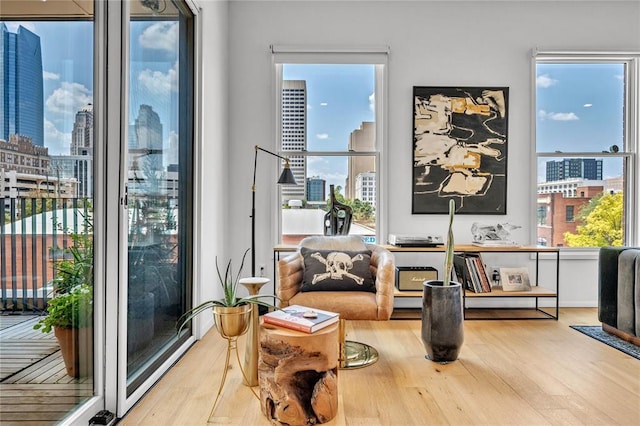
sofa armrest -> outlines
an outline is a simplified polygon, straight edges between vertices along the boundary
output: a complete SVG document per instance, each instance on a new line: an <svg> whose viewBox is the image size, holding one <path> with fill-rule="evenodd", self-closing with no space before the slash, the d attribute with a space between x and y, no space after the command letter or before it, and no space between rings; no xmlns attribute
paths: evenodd
<svg viewBox="0 0 640 426"><path fill-rule="evenodd" d="M276 296L279 298L279 307L285 307L290 305L289 300L298 293L300 292L301 286L303 279L303 262L302 257L298 251L283 258L278 261L278 274L279 280L277 284Z"/></svg>
<svg viewBox="0 0 640 426"><path fill-rule="evenodd" d="M378 320L388 320L393 312L395 283L395 260L392 253L380 246L372 245L366 247L372 251L371 260L372 273L375 275L376 295L376 302L378 306L378 312L377 316Z"/></svg>
<svg viewBox="0 0 640 426"><path fill-rule="evenodd" d="M600 322L607 324L613 327L617 327L617 311L618 261L619 255L628 247L603 247L599 249L598 282L598 318Z"/></svg>

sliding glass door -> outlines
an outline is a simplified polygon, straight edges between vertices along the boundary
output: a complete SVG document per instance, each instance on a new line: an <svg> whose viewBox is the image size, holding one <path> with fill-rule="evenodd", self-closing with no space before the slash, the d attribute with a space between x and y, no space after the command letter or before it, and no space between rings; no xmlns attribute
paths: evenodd
<svg viewBox="0 0 640 426"><path fill-rule="evenodd" d="M189 306L191 286L192 169L193 120L193 15L183 2L166 0L159 2L129 2L128 114L126 146L125 183L127 192L126 219L127 226L126 343L126 394L128 399L168 359L185 340L186 336L179 338L176 332L177 321Z"/></svg>

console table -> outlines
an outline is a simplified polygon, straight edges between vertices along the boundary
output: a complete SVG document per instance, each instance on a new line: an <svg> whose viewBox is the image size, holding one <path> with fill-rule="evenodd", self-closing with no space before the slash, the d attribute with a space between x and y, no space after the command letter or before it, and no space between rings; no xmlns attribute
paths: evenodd
<svg viewBox="0 0 640 426"><path fill-rule="evenodd" d="M508 254L529 253L535 256L535 278L531 283L531 291L506 292L500 287L492 287L491 292L477 293L467 290L463 292L464 319L488 319L493 320L522 319L550 319L557 320L559 313L559 301L558 296L560 284L559 279L559 263L560 249L553 247L518 246L504 246L496 247L467 245L455 245L455 253L468 253L472 252L485 253L503 253ZM532 308L511 308L507 307L483 308L468 307L467 302L468 298L478 300L491 298L518 299L534 299L536 305ZM555 284L551 288L541 287L539 281L539 263L541 254L548 254L552 256L555 262ZM444 253L444 246L426 247L403 247L392 245L381 245L392 253ZM534 310L537 316L481 316L475 315L468 317L467 313L486 311L502 310ZM296 251L297 245L276 245L273 250L274 256L274 276L277 271L277 262L281 256ZM400 291L396 289L394 297L422 297L422 291ZM551 312L542 308L539 303L539 299L555 299L555 306L551 308ZM275 285L277 285L277 277L273 276Z"/></svg>

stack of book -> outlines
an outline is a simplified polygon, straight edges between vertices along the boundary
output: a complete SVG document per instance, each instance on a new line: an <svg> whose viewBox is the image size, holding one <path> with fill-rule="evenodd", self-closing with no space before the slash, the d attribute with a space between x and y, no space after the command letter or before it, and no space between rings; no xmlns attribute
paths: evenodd
<svg viewBox="0 0 640 426"><path fill-rule="evenodd" d="M465 289L478 293L491 292L491 278L487 275L480 253L474 252L468 252L466 253L458 253L454 255L454 269L455 279L463 285Z"/></svg>
<svg viewBox="0 0 640 426"><path fill-rule="evenodd" d="M339 319L339 314L334 312L326 311L299 305L292 305L280 310L276 310L263 315L263 319L264 323L275 325L307 333L313 333L330 325L336 323Z"/></svg>

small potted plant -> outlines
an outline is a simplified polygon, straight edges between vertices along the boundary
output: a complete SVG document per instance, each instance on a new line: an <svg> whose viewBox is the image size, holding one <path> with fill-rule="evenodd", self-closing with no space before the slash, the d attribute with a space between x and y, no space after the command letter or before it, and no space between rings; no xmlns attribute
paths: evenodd
<svg viewBox="0 0 640 426"><path fill-rule="evenodd" d="M245 260L246 256L250 249L247 249L244 253L240 267L235 278L232 271L232 261L229 260L223 277L216 256L216 268L219 280L224 296L220 299L206 301L188 311L179 318L178 323L178 333L182 330L186 323L205 310L212 309L215 325L219 333L225 338L236 337L245 333L250 323L251 313L252 306L259 305L275 308L273 305L259 299L262 297L274 297L266 295L252 295L241 298L237 297L237 292L240 276Z"/></svg>
<svg viewBox="0 0 640 426"><path fill-rule="evenodd" d="M453 266L454 251L453 222L455 210L455 203L452 198L449 203L449 221L447 239L445 247L444 275L442 280L424 281L422 308L422 338L427 354L427 358L433 361L444 363L456 360L464 339L463 321L462 290L461 284L450 280Z"/></svg>
<svg viewBox="0 0 640 426"><path fill-rule="evenodd" d="M59 262L56 266L56 276L53 282L53 297L47 302L47 315L43 317L34 325L34 329L47 333L53 331L58 341L68 375L72 377L87 376L92 370L92 357L90 356L92 347L93 301L93 255L92 224L90 220L84 217L84 231L80 233L74 233L67 230L62 230L72 239L72 245L67 249L69 256Z"/></svg>

